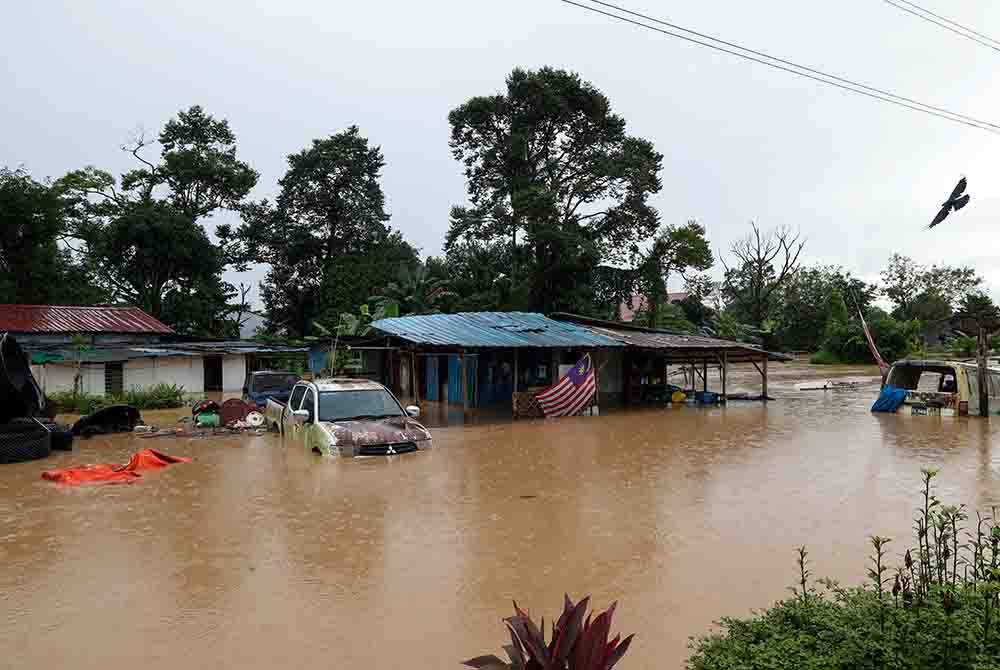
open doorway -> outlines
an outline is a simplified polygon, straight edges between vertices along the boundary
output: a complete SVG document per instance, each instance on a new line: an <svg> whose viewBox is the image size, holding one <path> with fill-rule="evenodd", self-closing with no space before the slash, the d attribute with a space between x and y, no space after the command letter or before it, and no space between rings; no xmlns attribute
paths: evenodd
<svg viewBox="0 0 1000 670"><path fill-rule="evenodd" d="M223 377L222 356L207 356L203 358L204 370L204 388L205 392L221 392L223 389Z"/></svg>

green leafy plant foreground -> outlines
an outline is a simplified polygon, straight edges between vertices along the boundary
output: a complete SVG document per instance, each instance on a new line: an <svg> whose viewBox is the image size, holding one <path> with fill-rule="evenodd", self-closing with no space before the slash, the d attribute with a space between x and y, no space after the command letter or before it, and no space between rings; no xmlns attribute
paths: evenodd
<svg viewBox="0 0 1000 670"><path fill-rule="evenodd" d="M53 393L47 397L55 404L57 412L62 413L88 414L108 406L119 404L126 404L141 410L167 409L183 407L188 402L183 387L170 384L161 383L142 389L131 389L119 395L103 395L80 393L69 391Z"/></svg>
<svg viewBox="0 0 1000 670"><path fill-rule="evenodd" d="M799 548L799 576L792 597L746 619L723 618L719 630L692 641L693 654L688 661L688 670L881 668L907 670L1000 668L1000 617L998 611L1000 588L1000 529L995 511L970 521L963 507L943 505L934 494L932 483L937 471L924 469L924 485L914 524L914 544L902 553L900 566L889 568L890 539L877 536L870 538L872 552L868 572L869 582L861 587L843 588L829 579L812 582L805 548Z"/></svg>

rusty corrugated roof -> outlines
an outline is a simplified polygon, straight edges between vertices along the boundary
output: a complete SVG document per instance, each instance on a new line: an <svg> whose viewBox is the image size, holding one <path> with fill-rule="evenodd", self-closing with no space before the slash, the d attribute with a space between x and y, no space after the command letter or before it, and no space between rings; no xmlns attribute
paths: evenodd
<svg viewBox="0 0 1000 670"><path fill-rule="evenodd" d="M0 332L27 333L122 333L167 334L175 331L137 307L99 307L36 305L19 305L5 304L0 306Z"/></svg>

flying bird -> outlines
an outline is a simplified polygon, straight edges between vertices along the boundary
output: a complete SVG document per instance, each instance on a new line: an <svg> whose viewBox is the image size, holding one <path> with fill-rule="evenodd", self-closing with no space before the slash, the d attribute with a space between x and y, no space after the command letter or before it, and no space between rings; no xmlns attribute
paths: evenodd
<svg viewBox="0 0 1000 670"><path fill-rule="evenodd" d="M947 200L942 205L940 210L928 227L932 228L943 222L952 211L956 211L963 208L969 201L971 197L967 194L963 195L967 185L966 177L962 177L958 182Z"/></svg>

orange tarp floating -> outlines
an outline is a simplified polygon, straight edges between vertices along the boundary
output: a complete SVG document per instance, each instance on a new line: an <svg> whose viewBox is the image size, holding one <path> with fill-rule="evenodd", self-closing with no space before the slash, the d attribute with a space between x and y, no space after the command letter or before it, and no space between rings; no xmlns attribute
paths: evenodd
<svg viewBox="0 0 1000 670"><path fill-rule="evenodd" d="M174 463L183 463L192 462L192 458L176 457L151 449L144 449L133 454L127 464L97 464L45 471L41 474L43 479L67 485L79 485L93 483L128 483L140 477L139 471L145 470L158 469Z"/></svg>

